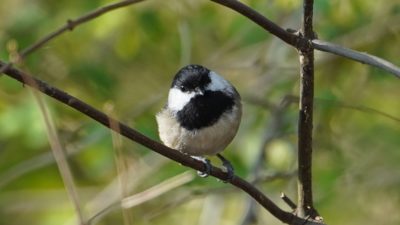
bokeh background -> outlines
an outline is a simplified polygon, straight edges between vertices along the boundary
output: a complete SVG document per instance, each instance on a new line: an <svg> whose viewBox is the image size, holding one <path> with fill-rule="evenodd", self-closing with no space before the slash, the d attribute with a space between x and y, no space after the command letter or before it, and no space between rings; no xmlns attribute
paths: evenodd
<svg viewBox="0 0 400 225"><path fill-rule="evenodd" d="M165 102L171 79L181 66L191 63L202 64L220 73L235 85L243 97L244 115L238 135L226 151L225 156L233 162L238 175L256 181L256 185L280 206L289 210L279 198L281 191L296 200L297 99L299 88L299 65L297 52L241 15L207 0L148 0L104 15L60 36L29 56L18 67L110 114L152 138L158 140L155 115ZM244 193L213 178L202 179L195 176L195 172L168 160L139 145L116 135L87 117L47 97L41 97L50 112L74 179L74 185L63 182L49 143L43 114L38 105L38 100L28 88L3 75L0 79L0 224L31 225L77 224L77 213L65 187L75 186L78 196L77 203L84 218L94 224L200 224L282 224L267 212L257 206L247 211L252 204ZM326 53L316 52L313 178L315 205L328 224L400 224L400 80L386 72ZM315 1L315 29L319 38L378 56L400 65L400 0L388 0L382 2L359 0ZM107 0L80 1L76 0L2 0L0 6L0 59L7 62L17 51L28 46L66 22L113 1ZM284 28L298 29L301 21L301 0L253 0L245 2Z"/></svg>

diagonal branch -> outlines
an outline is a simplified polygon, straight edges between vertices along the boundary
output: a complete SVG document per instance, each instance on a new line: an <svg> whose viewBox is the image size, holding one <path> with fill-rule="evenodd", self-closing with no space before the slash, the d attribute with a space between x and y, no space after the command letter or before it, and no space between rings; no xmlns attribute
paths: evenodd
<svg viewBox="0 0 400 225"><path fill-rule="evenodd" d="M349 59L373 66L384 70L394 75L398 78L400 78L400 67L397 66L388 61L381 58L347 48L336 45L325 41L308 39L287 31L277 25L253 9L241 2L236 0L210 0L212 1L225 6L239 13L248 18L269 32L288 44L298 49L305 47L309 45L318 50L331 53L345 57Z"/></svg>
<svg viewBox="0 0 400 225"><path fill-rule="evenodd" d="M300 46L304 46L309 44L307 40L298 36L293 33L287 31L276 24L259 13L250 7L239 1L233 0L210 0L212 1L230 8L248 18L269 32L288 44L297 48Z"/></svg>
<svg viewBox="0 0 400 225"><path fill-rule="evenodd" d="M55 126L51 118L47 108L44 102L41 97L37 91L33 89L33 93L38 103L41 112L43 117L44 122L46 126L47 135L55 161L57 162L58 169L69 197L73 205L78 218L79 224L85 225L86 224L84 215L76 185L70 168L66 158L66 155L62 146L59 139Z"/></svg>
<svg viewBox="0 0 400 225"><path fill-rule="evenodd" d="M190 157L189 156L167 147L149 138L137 131L129 127L121 122L109 117L105 114L84 102L76 98L61 90L51 86L48 84L26 73L11 66L8 66L4 72L8 76L43 93L72 108L84 114L125 137L146 147L153 151L158 153L187 167L201 171L205 171L205 167L203 163ZM227 179L227 174L217 167L212 166L210 175L222 180L230 183L245 192L256 200L261 205L273 215L281 221L288 224L299 225L320 225L321 223L301 218L296 216L289 212L284 211L280 208L259 190L254 186L240 177L235 176L230 180ZM5 62L0 61L0 67L7 65ZM34 81L32 82L27 82L25 81Z"/></svg>
<svg viewBox="0 0 400 225"><path fill-rule="evenodd" d="M82 24L92 20L104 14L113 10L144 1L145 0L124 0L119 2L113 3L99 8L75 19L71 19L67 20L66 24L65 24L56 30L50 33L31 45L19 52L19 54L15 61L11 61L11 62L0 67L0 74L2 73L9 67L14 63L21 61L26 58L29 54L40 48L51 40L62 34L67 31L72 31L76 27Z"/></svg>
<svg viewBox="0 0 400 225"><path fill-rule="evenodd" d="M351 49L346 48L336 44L334 44L320 40L314 39L316 40L312 40L312 44L314 48L325 52L329 52L341 56L352 59L361 63L371 65L380 68L389 72L393 74L400 79L400 68L390 62L370 54L356 51Z"/></svg>
<svg viewBox="0 0 400 225"><path fill-rule="evenodd" d="M41 47L48 42L58 36L67 31L72 31L76 27L80 25L96 18L110 11L130 5L136 3L140 2L145 0L126 0L110 4L97 9L73 20L69 19L66 24L61 27L57 30L49 34L41 39L37 42L25 49L20 52L20 58L25 58L29 54Z"/></svg>

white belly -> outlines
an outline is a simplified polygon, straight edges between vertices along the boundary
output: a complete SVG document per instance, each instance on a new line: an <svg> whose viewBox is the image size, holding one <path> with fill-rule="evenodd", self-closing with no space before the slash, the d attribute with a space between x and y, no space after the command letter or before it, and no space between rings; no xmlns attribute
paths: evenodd
<svg viewBox="0 0 400 225"><path fill-rule="evenodd" d="M167 146L185 153L196 156L209 155L213 155L224 150L229 143L231 142L237 132L240 123L241 115L241 111L238 107L234 106L232 110L229 114L226 113L222 115L219 121L211 126L191 131L179 126L178 122L170 111L166 109L162 110L156 117L159 128L159 135L162 142Z"/></svg>

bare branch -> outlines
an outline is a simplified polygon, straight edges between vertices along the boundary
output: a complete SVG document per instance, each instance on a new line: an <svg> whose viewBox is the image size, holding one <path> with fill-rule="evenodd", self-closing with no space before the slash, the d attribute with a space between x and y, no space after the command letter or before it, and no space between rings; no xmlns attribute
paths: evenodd
<svg viewBox="0 0 400 225"><path fill-rule="evenodd" d="M14 63L21 61L27 57L30 54L44 45L51 40L67 31L71 31L78 26L82 24L92 20L110 11L127 6L132 4L137 3L144 1L145 0L126 0L110 4L97 9L84 15L72 20L67 20L66 24L54 31L45 36L41 39L24 49L19 53L15 61L11 61L11 62L0 67L0 75L9 67Z"/></svg>
<svg viewBox="0 0 400 225"><path fill-rule="evenodd" d="M84 15L77 18L78 19L67 20L66 24L61 27L57 30L49 34L30 46L26 48L20 52L20 58L23 59L29 54L41 47L48 42L58 36L67 31L71 31L75 28L81 24L85 23L94 19L110 11L130 5L136 3L144 1L145 0L125 0L119 2L110 4L97 9Z"/></svg>
<svg viewBox="0 0 400 225"><path fill-rule="evenodd" d="M0 174L0 189L7 185L14 180L26 174L49 165L53 164L55 160L51 152L45 152L41 154L28 159L18 163L14 165ZM74 141L71 139L64 140L67 144L64 148L67 157L70 157L79 153L83 150L87 149L86 146L90 145L97 142L106 136L107 132L103 130L98 131L91 133L91 138L84 140ZM134 119L143 112L149 110L160 97L160 95L153 95L149 101L145 101L142 103L137 103L139 104L123 117L128 116L130 119ZM75 134L82 130L85 125L85 122L70 132Z"/></svg>
<svg viewBox="0 0 400 225"><path fill-rule="evenodd" d="M245 4L239 1L233 0L210 0L212 1L225 6L234 10L239 13L248 18L269 32L282 40L292 46L296 47L308 45L308 40L307 40L287 31L276 24Z"/></svg>
<svg viewBox="0 0 400 225"><path fill-rule="evenodd" d="M146 179L153 174L158 172L167 161L167 159L163 157L158 157L154 154L147 154L134 164L129 164L128 170L123 171L116 176L112 181L108 183L106 187L90 200L86 203L85 207L86 211L89 215L87 220L88 224L94 224L104 216L110 212L116 209L121 209L121 203L124 194L119 185L121 179L126 179L126 189L132 191ZM73 219L71 222L67 222L63 225L75 224ZM136 173L135 176L131 176L136 171L140 171L140 173ZM152 167L148 167L148 163L151 163Z"/></svg>
<svg viewBox="0 0 400 225"><path fill-rule="evenodd" d="M121 122L109 117L105 114L84 102L72 96L65 92L58 89L11 66L10 66L3 72L7 75L18 81L35 89L69 106L95 120L105 126L124 136L129 139L138 143L148 148L153 151L158 153L187 167L200 171L205 171L205 167L203 163L168 147L147 137L139 132L129 127ZM230 183L250 195L260 204L273 215L284 223L296 225L300 225L321 224L321 223L300 218L289 212L284 211L280 208L259 190L251 184L243 179L235 175L232 179L227 179L228 175L219 168L212 166L210 175L222 180ZM35 84L24 82L27 80L34 81ZM0 66L3 66L7 64L1 61L0 61Z"/></svg>
<svg viewBox="0 0 400 225"><path fill-rule="evenodd" d="M166 180L146 190L128 197L124 198L119 201L113 202L94 214L94 215L87 220L88 224L94 224L109 213L114 210L120 208L126 209L127 208L131 208L137 206L171 191L171 190L190 182L194 179L194 175L192 173L184 172L184 173L177 175Z"/></svg>
<svg viewBox="0 0 400 225"><path fill-rule="evenodd" d="M32 93L37 101L40 111L43 117L44 123L46 127L47 137L51 147L52 152L60 173L63 182L67 193L73 205L78 218L79 225L84 225L86 224L82 207L81 206L80 200L74 180L71 170L67 161L65 152L60 142L55 126L41 95L37 92L38 88L36 81L31 76L27 76L22 78L24 83L33 89L29 89L33 92Z"/></svg>
<svg viewBox="0 0 400 225"><path fill-rule="evenodd" d="M48 140L50 144L52 152L60 173L62 179L67 192L70 199L73 204L75 211L78 217L79 223L80 225L86 224L81 205L80 200L74 180L73 175L70 168L66 158L67 158L59 139L56 129L51 117L45 104L38 92L34 89L32 89L34 96L37 101L45 123Z"/></svg>
<svg viewBox="0 0 400 225"><path fill-rule="evenodd" d="M299 48L300 68L300 93L298 131L298 201L297 210L298 216L304 218L309 215L308 209L313 209L312 186L312 139L313 117L314 85L314 52L313 48ZM308 39L314 39L313 24L313 0L304 0L303 5L303 14L302 27L300 33L303 36Z"/></svg>
<svg viewBox="0 0 400 225"><path fill-rule="evenodd" d="M183 185L190 182L194 179L194 177L193 173L183 172L185 173L180 174L168 179L144 191L131 196L127 197L123 199L122 200L121 204L123 208L130 208L136 206L159 196L173 189Z"/></svg>
<svg viewBox="0 0 400 225"><path fill-rule="evenodd" d="M253 9L249 7L243 3L239 1L233 0L210 0L212 1L225 6L239 13L248 18L269 32L290 45L298 49L303 47L309 45L318 50L332 53L338 55L363 63L382 69L388 72L393 74L400 79L400 68L384 59L364 53L359 52L348 48L343 47L327 42L320 40L314 40L299 36L291 32L286 31Z"/></svg>
<svg viewBox="0 0 400 225"><path fill-rule="evenodd" d="M286 194L282 192L281 194L281 198L292 210L296 210L297 206L296 205Z"/></svg>
<svg viewBox="0 0 400 225"><path fill-rule="evenodd" d="M320 40L314 39L316 40L312 40L312 44L314 48L325 52L329 52L341 56L357 61L361 63L371 65L380 68L393 74L400 79L400 68L390 62L375 56L365 53L360 52L350 49L334 44Z"/></svg>

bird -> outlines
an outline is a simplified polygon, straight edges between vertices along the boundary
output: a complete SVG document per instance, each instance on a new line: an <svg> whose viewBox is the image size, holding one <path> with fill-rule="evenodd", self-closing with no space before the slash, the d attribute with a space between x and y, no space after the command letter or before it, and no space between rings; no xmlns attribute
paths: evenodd
<svg viewBox="0 0 400 225"><path fill-rule="evenodd" d="M161 140L166 146L179 151L205 163L205 172L197 172L202 177L208 176L211 171L211 163L206 157L216 155L222 162L229 179L234 176L234 170L232 164L220 154L233 139L237 132L241 121L242 111L241 96L232 84L217 73L201 65L191 64L180 69L176 74L173 79L169 90L167 102L160 112L156 114L159 136Z"/></svg>

